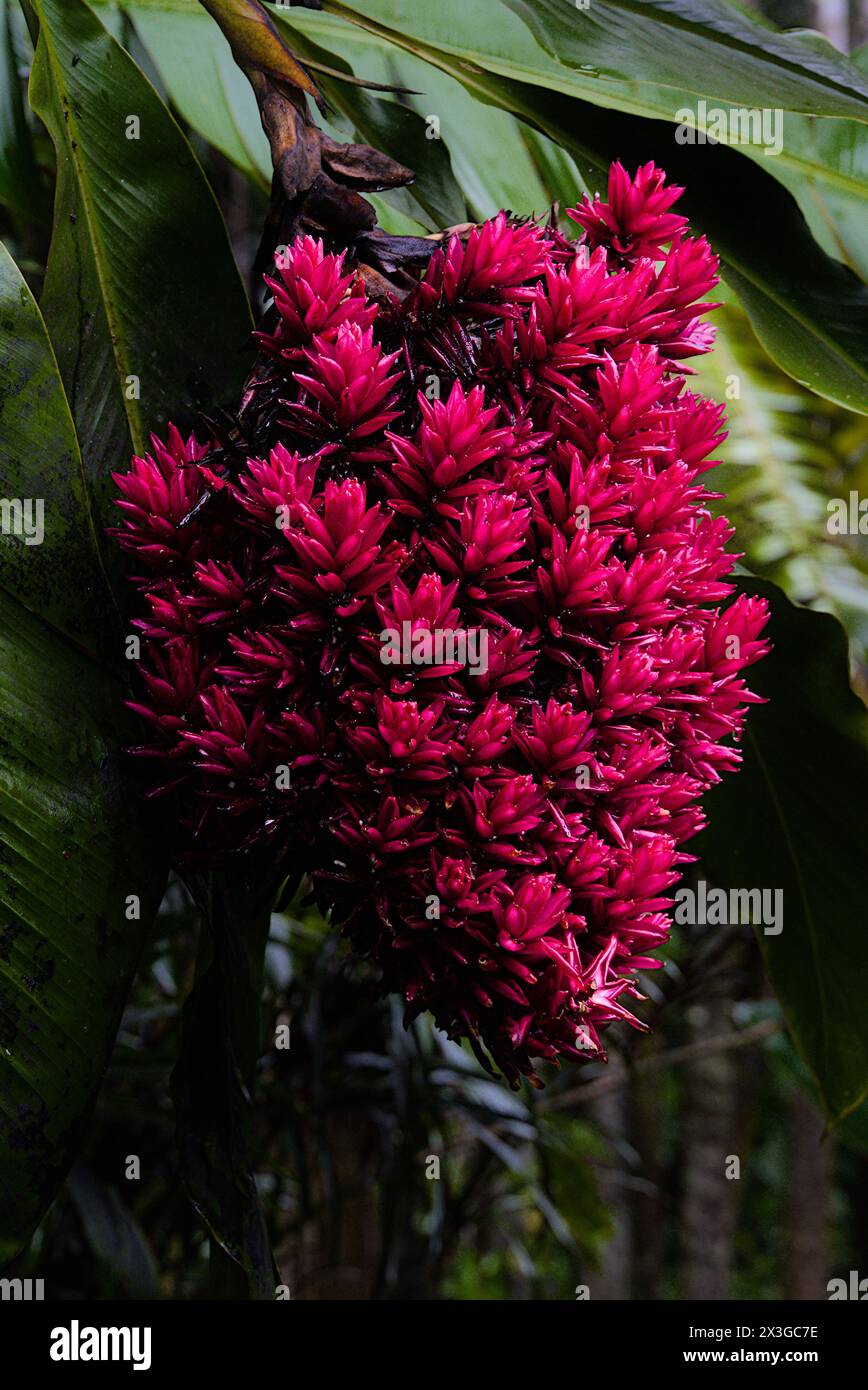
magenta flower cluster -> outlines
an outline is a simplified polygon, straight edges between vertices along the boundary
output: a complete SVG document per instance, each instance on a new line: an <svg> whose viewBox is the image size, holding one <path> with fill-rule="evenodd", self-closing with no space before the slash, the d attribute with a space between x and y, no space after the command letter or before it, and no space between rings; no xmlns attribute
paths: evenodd
<svg viewBox="0 0 868 1390"><path fill-rule="evenodd" d="M740 672L766 652L764 602L732 595L729 523L712 515L703 478L723 437L721 408L688 390L685 360L712 347L703 299L716 283L716 257L671 209L681 192L650 164L632 175L613 165L607 202L586 200L572 212L579 238L502 214L437 250L407 296L371 295L342 256L303 236L277 260L272 331L258 334L264 365L250 391L267 394L276 424L267 449L234 465L224 449L170 432L121 476L119 542L134 555L144 602L140 713L150 732L139 753L157 764L154 793L176 796L188 854L220 865L264 842L309 870L319 903L405 999L410 1018L425 1010L515 1080L540 1061L603 1056L599 1030L616 1018L635 1021L624 1004L668 933L671 888L690 856L680 847L703 826L700 796L739 762L738 744L750 695Z"/></svg>

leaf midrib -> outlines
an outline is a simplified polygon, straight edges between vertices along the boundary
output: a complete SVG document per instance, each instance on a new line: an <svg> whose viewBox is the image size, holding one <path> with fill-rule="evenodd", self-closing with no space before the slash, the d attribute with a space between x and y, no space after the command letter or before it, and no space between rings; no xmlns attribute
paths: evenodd
<svg viewBox="0 0 868 1390"><path fill-rule="evenodd" d="M68 423L69 435L74 451L75 468L79 479L90 540L98 571L108 594L111 606L121 625L122 615L106 569L95 516L91 491L89 486L76 428L54 347L39 306L4 243L0 242L0 258L5 257L18 276L19 284L26 292L29 308L41 328L43 345L54 371L56 387L60 402L60 409ZM91 649L75 642L71 636L21 600L7 585L3 585L3 592L20 607L30 613L54 635L98 664L110 667Z"/></svg>
<svg viewBox="0 0 868 1390"><path fill-rule="evenodd" d="M857 358L853 357L848 350L844 350L839 342L829 337L822 324L822 320L808 317L801 311L794 309L791 302L770 290L755 274L744 268L743 264L733 256L722 253L722 261L739 275L768 301L813 337L818 343L822 343L834 359L848 367L857 379L868 384L868 367ZM766 343L766 350L773 361L785 371L773 348ZM860 406L847 407L857 413L865 413ZM750 318L750 309L745 304L745 309ZM800 379L793 373L794 380Z"/></svg>
<svg viewBox="0 0 868 1390"><path fill-rule="evenodd" d="M793 75L832 89L851 100L859 100L868 111L868 96L863 92L856 92L832 76L824 76L792 58L783 57L778 53L771 53L763 47L759 40L741 39L731 33L683 16L657 6L651 6L643 0L602 0L602 6L647 18L650 13L654 16L654 22L708 40L708 35L714 35L712 42L722 42L727 48L750 57L757 57L766 63L772 63ZM772 38L781 38L776 31L768 31Z"/></svg>
<svg viewBox="0 0 868 1390"><path fill-rule="evenodd" d="M634 79L602 73L583 84L580 77L572 77L581 70L564 61L546 45L519 11L513 9L524 24L543 56L553 65L550 71L538 71L499 55L451 44L444 38L437 46L456 57L485 66L490 71L538 86L553 86L559 69L566 75L561 82L571 79L570 85L589 92L605 83L637 91L637 114L642 110L659 117L659 108L640 106L641 84ZM793 60L770 55L756 46L744 45L744 52L754 57L761 53L768 62L801 78L815 89L832 91L865 108L864 118L855 111L836 115L789 106L783 109L807 116L820 116L825 119L868 121L868 97L828 78L823 78ZM399 31L354 9L340 0L324 0L324 13L333 14L372 32L374 24L395 43ZM691 75L687 73L684 81L678 85L660 80L653 82L653 88L695 96L708 96L707 86L690 84ZM428 40L400 34L409 44L425 46ZM709 31L718 37L717 30ZM598 104L592 95L589 100ZM304 12L306 20L312 17Z"/></svg>
<svg viewBox="0 0 868 1390"><path fill-rule="evenodd" d="M68 159L75 172L90 237L90 243L113 355L120 380L131 374L125 339L121 330L122 320L115 310L114 283L104 246L102 232L84 160L80 155L83 142L72 138L74 132L81 133L76 117L72 95L64 80L62 62L51 37L51 28L44 15L42 0L32 0L40 19L39 43L43 45L56 94L61 104L61 135ZM127 399L126 392L122 391L121 396L133 446L137 453L143 452L146 443L141 412L136 401ZM107 31L103 31L111 45L114 41Z"/></svg>

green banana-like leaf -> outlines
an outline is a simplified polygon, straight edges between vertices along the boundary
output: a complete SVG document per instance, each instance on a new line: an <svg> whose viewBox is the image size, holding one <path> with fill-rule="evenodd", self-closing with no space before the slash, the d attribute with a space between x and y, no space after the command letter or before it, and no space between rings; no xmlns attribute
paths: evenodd
<svg viewBox="0 0 868 1390"><path fill-rule="evenodd" d="M864 102L868 86L868 58L864 52L847 60L819 35L776 34L729 5L702 3L706 19L698 22L700 7L691 0L596 0L584 11L562 0L478 0L473 4L447 0L434 11L401 0L361 0L349 9L506 79L513 78L626 113L669 121L703 126L722 106L768 111L775 121L775 154L767 146L745 140L737 119L722 137L792 192L824 248L868 278L868 238L864 208L868 195L868 136ZM857 105L812 105L811 84L830 80L849 86ZM696 45L715 47L715 61L697 60ZM321 28L324 16L304 14L305 28ZM758 61L775 67L775 77L756 66ZM778 88L783 79L790 97ZM674 130L665 139L675 145Z"/></svg>
<svg viewBox="0 0 868 1390"><path fill-rule="evenodd" d="M625 82L644 82L691 91L717 102L737 106L777 107L814 114L868 119L868 82L820 33L777 33L770 25L722 0L593 0L585 10L558 0L504 0L527 24L544 49L564 64L584 72L598 72Z"/></svg>
<svg viewBox="0 0 868 1390"><path fill-rule="evenodd" d="M46 189L42 182L36 161L31 132L27 122L18 73L13 26L13 10L9 4L0 8L0 204L11 209L24 218L39 221L44 217L48 204Z"/></svg>
<svg viewBox="0 0 868 1390"><path fill-rule="evenodd" d="M666 116L693 94L718 102L864 120L868 118L868 80L819 33L778 33L760 17L718 0L593 0L586 11L565 0L440 0L435 7L412 0L355 0L350 8L359 16L507 77L541 85L637 114ZM192 15L200 11L200 0L116 0L126 11ZM292 21L318 22L323 16L293 5ZM286 15L287 5L268 2L265 6L273 19ZM344 0L325 0L323 9L341 12ZM115 0L91 0L97 9L113 5ZM685 59L688 50L701 58Z"/></svg>
<svg viewBox="0 0 868 1390"><path fill-rule="evenodd" d="M630 114L704 128L721 110L708 93L715 79L707 69L682 68L678 86L654 86L646 67L639 80L615 81L608 69L594 71L584 58L579 67L569 66L563 53L550 51L535 39L533 22L522 23L520 1L508 9L508 0L478 0L471 6L459 0L444 0L434 22L422 7L397 6L386 0L351 7L394 28L407 38L431 42L442 51L506 79L512 78ZM784 184L795 197L824 249L868 278L868 236L863 208L868 196L868 127L863 120L808 116L780 107L758 87L751 91L751 110L767 109L774 121L772 146L743 139L746 132L753 135L754 119L731 121L720 138L760 165L764 172ZM337 51L345 52L352 41L333 16L304 10L295 13L292 22ZM578 24L583 46L587 37L587 24L618 23L616 12L604 20L599 6L591 13L574 10L557 0L569 25ZM840 60L856 82L864 83L868 72L868 51L854 55L849 64L829 48L836 63ZM474 162L483 169L508 163L495 152L488 162L482 148ZM793 35L771 35L761 28L756 31L763 41L783 39L785 51ZM438 108L445 127L453 111L453 103L444 100ZM685 73L695 72L699 92L686 85ZM660 33L660 45L678 43L670 33ZM518 201L505 199L498 205L519 208ZM417 77L412 86L429 85ZM666 139L675 145L674 130Z"/></svg>
<svg viewBox="0 0 868 1390"><path fill-rule="evenodd" d="M868 413L868 289L852 272L825 254L814 240L794 200L758 163L744 160L736 150L724 146L675 145L668 125L599 109L555 91L508 79L457 60L444 50L363 19L361 11L329 0L329 6L383 38L407 48L458 79L475 96L511 112L563 147L572 156L589 187L604 191L609 164L618 157L632 167L652 158L688 189L681 205L696 229L705 232L722 258L724 274L741 301L767 351L786 372L815 391L852 410ZM756 217L745 216L745 208L759 210Z"/></svg>
<svg viewBox="0 0 868 1390"><path fill-rule="evenodd" d="M681 85L657 86L647 80L616 80L608 69L592 71L589 62L571 68L561 54L548 51L521 17L520 3L509 9L507 0L445 0L433 18L420 6L402 6L379 0L355 7L356 11L397 27L409 41L430 41L445 53L491 72L628 113L701 126L717 108L713 98L690 89L680 71ZM468 121L454 81L427 77L387 57L391 45L368 34L367 44L333 16L296 7L292 13L292 27L352 63L355 73L409 87L429 98L426 112L412 94L404 100L422 114L437 113L458 180L481 217L502 206L526 213L539 207L538 180L528 162L528 152L494 119L508 120L507 111L485 113L477 101ZM868 126L860 119L840 119L799 114L811 104L805 98L795 110L772 108L781 147L772 155L764 145L744 141L738 121L722 138L792 192L823 249L868 279L868 239L863 211L868 194ZM123 0L185 120L258 182L269 177L268 152L260 131L255 103L229 58L228 49L195 0ZM816 36L800 36L802 57L824 68L825 59L856 83L865 82L865 55L855 55L849 63ZM789 54L794 35L775 35L751 21L753 43L782 42L781 54ZM561 202L570 198L571 160L554 194ZM749 93L755 109L772 105L758 87ZM479 184L493 186L494 193L480 199ZM278 25L287 12L276 7L272 13ZM649 23L664 24L662 16L651 14ZM606 23L618 22L617 4ZM660 40L672 45L673 35L667 32ZM575 11L585 25L589 13ZM486 139L489 124L496 139Z"/></svg>
<svg viewBox="0 0 868 1390"><path fill-rule="evenodd" d="M446 187L442 167L431 168L431 158L446 150L458 183L479 219L507 206L520 214L542 214L553 199L574 197L580 181L568 158L551 146L550 159L565 161L550 185L544 184L526 139L526 129L507 113L475 101L458 82L417 58L354 27L317 12L294 9L291 18L291 34L309 42L303 57L309 62L317 47L329 49L329 66L343 60L360 79L410 89L399 103L388 102L387 123L373 120L352 91L341 92L341 82L320 82L331 98L329 129L336 112L342 117L342 128L331 131L338 138L363 138L382 147L402 163L419 168L420 177L412 189L394 191L382 211L387 230L415 234L430 229L438 206L442 224L459 220L461 214L454 187ZM270 183L271 159L251 87L233 62L228 45L219 30L199 6L172 0L172 8L156 8L146 0L128 0L125 8L169 92L173 104L192 128L264 188ZM440 122L440 141L428 140L422 145L409 108L425 119L435 114ZM289 39L290 27L285 14L275 13L276 23ZM412 205L418 192L432 211ZM398 202L408 210L400 227Z"/></svg>
<svg viewBox="0 0 868 1390"><path fill-rule="evenodd" d="M463 63L626 113L701 126L734 97L719 94L717 63L695 66L684 56L671 59L673 85L660 85L651 79L652 64L646 62L638 76L630 76L632 28L627 5L616 1L584 11L558 0L555 17L569 28L571 39L562 52L544 46L543 14L525 0L444 0L435 8L392 0L368 0L353 7L357 14L395 29L408 39L432 44ZM862 114L821 103L824 114L816 118L811 92L832 92L849 83L857 106L866 89L866 62L861 54L845 60L820 34L775 34L758 16L746 17L733 7L716 5L736 27L747 25L752 67L732 37L711 27L698 30L700 42L720 46L749 111L770 110L783 146L771 157L765 145L745 141L738 119L721 137L792 191L824 248L866 276L867 239L861 210L868 193L868 127ZM185 20L187 43L164 54L165 77L175 104L188 121L254 177L261 157L256 149L256 113L197 22L205 17L197 0L121 0L127 12L158 30L171 27L178 35ZM653 36L655 71L664 52L679 55L681 44L697 42L697 30L664 13L662 5L635 2L643 24L643 43ZM327 14L293 7L292 24L355 64L352 39ZM768 75L755 67L759 45L779 78L798 84L792 107L774 95ZM613 58L598 68L586 58L589 35L602 47L611 32ZM489 172L483 136L475 172ZM458 116L452 103L440 108L441 120ZM519 209L520 200L504 198L498 205ZM286 7L271 7L275 20L286 14ZM577 66L566 59L578 42ZM504 160L495 152L492 175ZM91 0L106 12L108 0ZM202 34L200 52L192 36ZM472 196L473 180L464 189Z"/></svg>
<svg viewBox="0 0 868 1390"><path fill-rule="evenodd" d="M797 199L816 238L828 252L853 268L864 280L868 280L868 219L865 214L868 201L868 132L863 124L851 121L828 121L787 114L784 118L784 147L781 157L770 160L772 171L786 184ZM867 46L853 56L852 61L863 74L868 74L868 50Z"/></svg>
<svg viewBox="0 0 868 1390"><path fill-rule="evenodd" d="M42 504L42 522L0 536L0 722L3 744L0 760L0 1265L21 1247L52 1198L77 1147L106 1062L146 926L159 900L165 876L164 857L131 796L119 748L132 737L121 683L102 655L120 643L119 622L107 588L78 444L56 361L37 306L4 247L0 251L0 327L7 348L0 362L0 434L4 443L0 494L24 503Z"/></svg>
<svg viewBox="0 0 868 1390"><path fill-rule="evenodd" d="M0 1261L15 1253L41 1218L80 1144L147 928L166 881L166 856L122 750L138 738L136 723L125 711L123 594L117 553L102 540L112 515L110 478L170 415L182 422L203 405L232 402L243 380L250 316L218 207L183 134L142 73L82 0L32 0L27 9L39 32L29 92L56 146L58 170L52 239L41 311L5 250L0 261L0 318L5 350L0 367L0 495L30 520L30 539L6 524L0 540L0 1163Z"/></svg>
<svg viewBox="0 0 868 1390"><path fill-rule="evenodd" d="M217 203L181 130L139 68L82 0L31 0L41 27L30 84L31 103L50 131L59 159L53 232L41 307L60 365L88 474L101 500L109 489L109 471L146 446L148 433L185 408L189 413L231 401L243 376L250 313Z"/></svg>
<svg viewBox="0 0 868 1390"><path fill-rule="evenodd" d="M196 3L179 10L158 9L138 3L124 7L166 86L173 105L187 123L263 189L270 188L272 169L270 152L251 85L232 57L232 52L217 23Z"/></svg>
<svg viewBox="0 0 868 1390"><path fill-rule="evenodd" d="M445 0L433 7L406 0L325 0L324 9L338 14L350 10L359 17L507 77L552 88L594 102L644 115L671 117L674 106L697 94L716 104L773 108L828 116L868 120L868 82L854 66L819 34L781 34L721 0L591 0L587 10L561 0Z"/></svg>
<svg viewBox="0 0 868 1390"><path fill-rule="evenodd" d="M864 929L864 902L860 871L868 828L868 712L849 686L846 634L833 616L796 607L771 583L744 580L740 586L745 592L767 596L773 609L769 632L775 650L750 672L750 685L769 702L750 711L742 769L737 777L728 778L706 798L710 827L693 843L706 873L716 886L783 889L783 923L778 935L757 931L775 991L800 1054L816 1081L830 1125L856 1109L868 1094L868 1016L864 1001L864 982L868 968L868 936Z"/></svg>

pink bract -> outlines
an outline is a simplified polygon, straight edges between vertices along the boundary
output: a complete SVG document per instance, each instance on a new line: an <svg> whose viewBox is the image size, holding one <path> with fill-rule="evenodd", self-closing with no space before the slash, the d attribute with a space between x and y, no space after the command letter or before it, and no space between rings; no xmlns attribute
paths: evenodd
<svg viewBox="0 0 868 1390"><path fill-rule="evenodd" d="M270 401L268 435L238 457L175 431L117 479L124 521L114 534L135 559L145 606L139 711L150 732L137 753L156 763L154 793L177 797L186 857L220 865L263 844L310 872L319 904L405 998L409 1018L427 1009L453 1037L466 1037L513 1081L539 1061L603 1056L599 1030L617 1018L636 1022L625 1006L669 931L670 890L690 857L681 847L704 825L700 796L736 765L749 693L740 672L766 652L764 602L732 595L729 523L712 515L703 478L723 437L723 409L689 391L684 360L712 347L703 298L717 283L717 258L671 209L680 193L650 164L632 176L614 164L607 203L587 200L570 214L583 230L579 240L503 214L438 250L407 297L373 300L345 258L304 236L278 259L271 329L258 335L265 362L249 391Z"/></svg>

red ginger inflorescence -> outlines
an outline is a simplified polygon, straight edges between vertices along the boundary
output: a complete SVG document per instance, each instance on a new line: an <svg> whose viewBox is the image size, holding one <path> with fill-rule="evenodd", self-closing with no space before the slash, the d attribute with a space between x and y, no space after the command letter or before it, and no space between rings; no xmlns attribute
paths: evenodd
<svg viewBox="0 0 868 1390"><path fill-rule="evenodd" d="M751 695L740 672L765 653L766 604L733 594L729 523L711 515L702 477L723 437L723 409L687 390L685 359L711 348L703 298L717 282L715 256L671 209L680 193L650 164L631 176L614 164L607 203L587 201L569 214L583 229L579 239L503 214L437 250L408 297L373 300L342 256L303 236L278 259L273 332L258 334L264 360L250 393L268 393L270 434L258 454L233 463L226 451L176 432L117 478L124 521L114 534L137 561L144 600L141 714L150 736L136 752L159 765L154 793L177 797L188 857L219 864L264 842L308 868L319 903L405 999L409 1018L428 1008L451 1036L466 1037L513 1081L539 1061L603 1056L599 1030L617 1018L636 1022L624 1004L668 933L669 892L690 856L680 847L703 826L700 796L739 762L738 742Z"/></svg>

